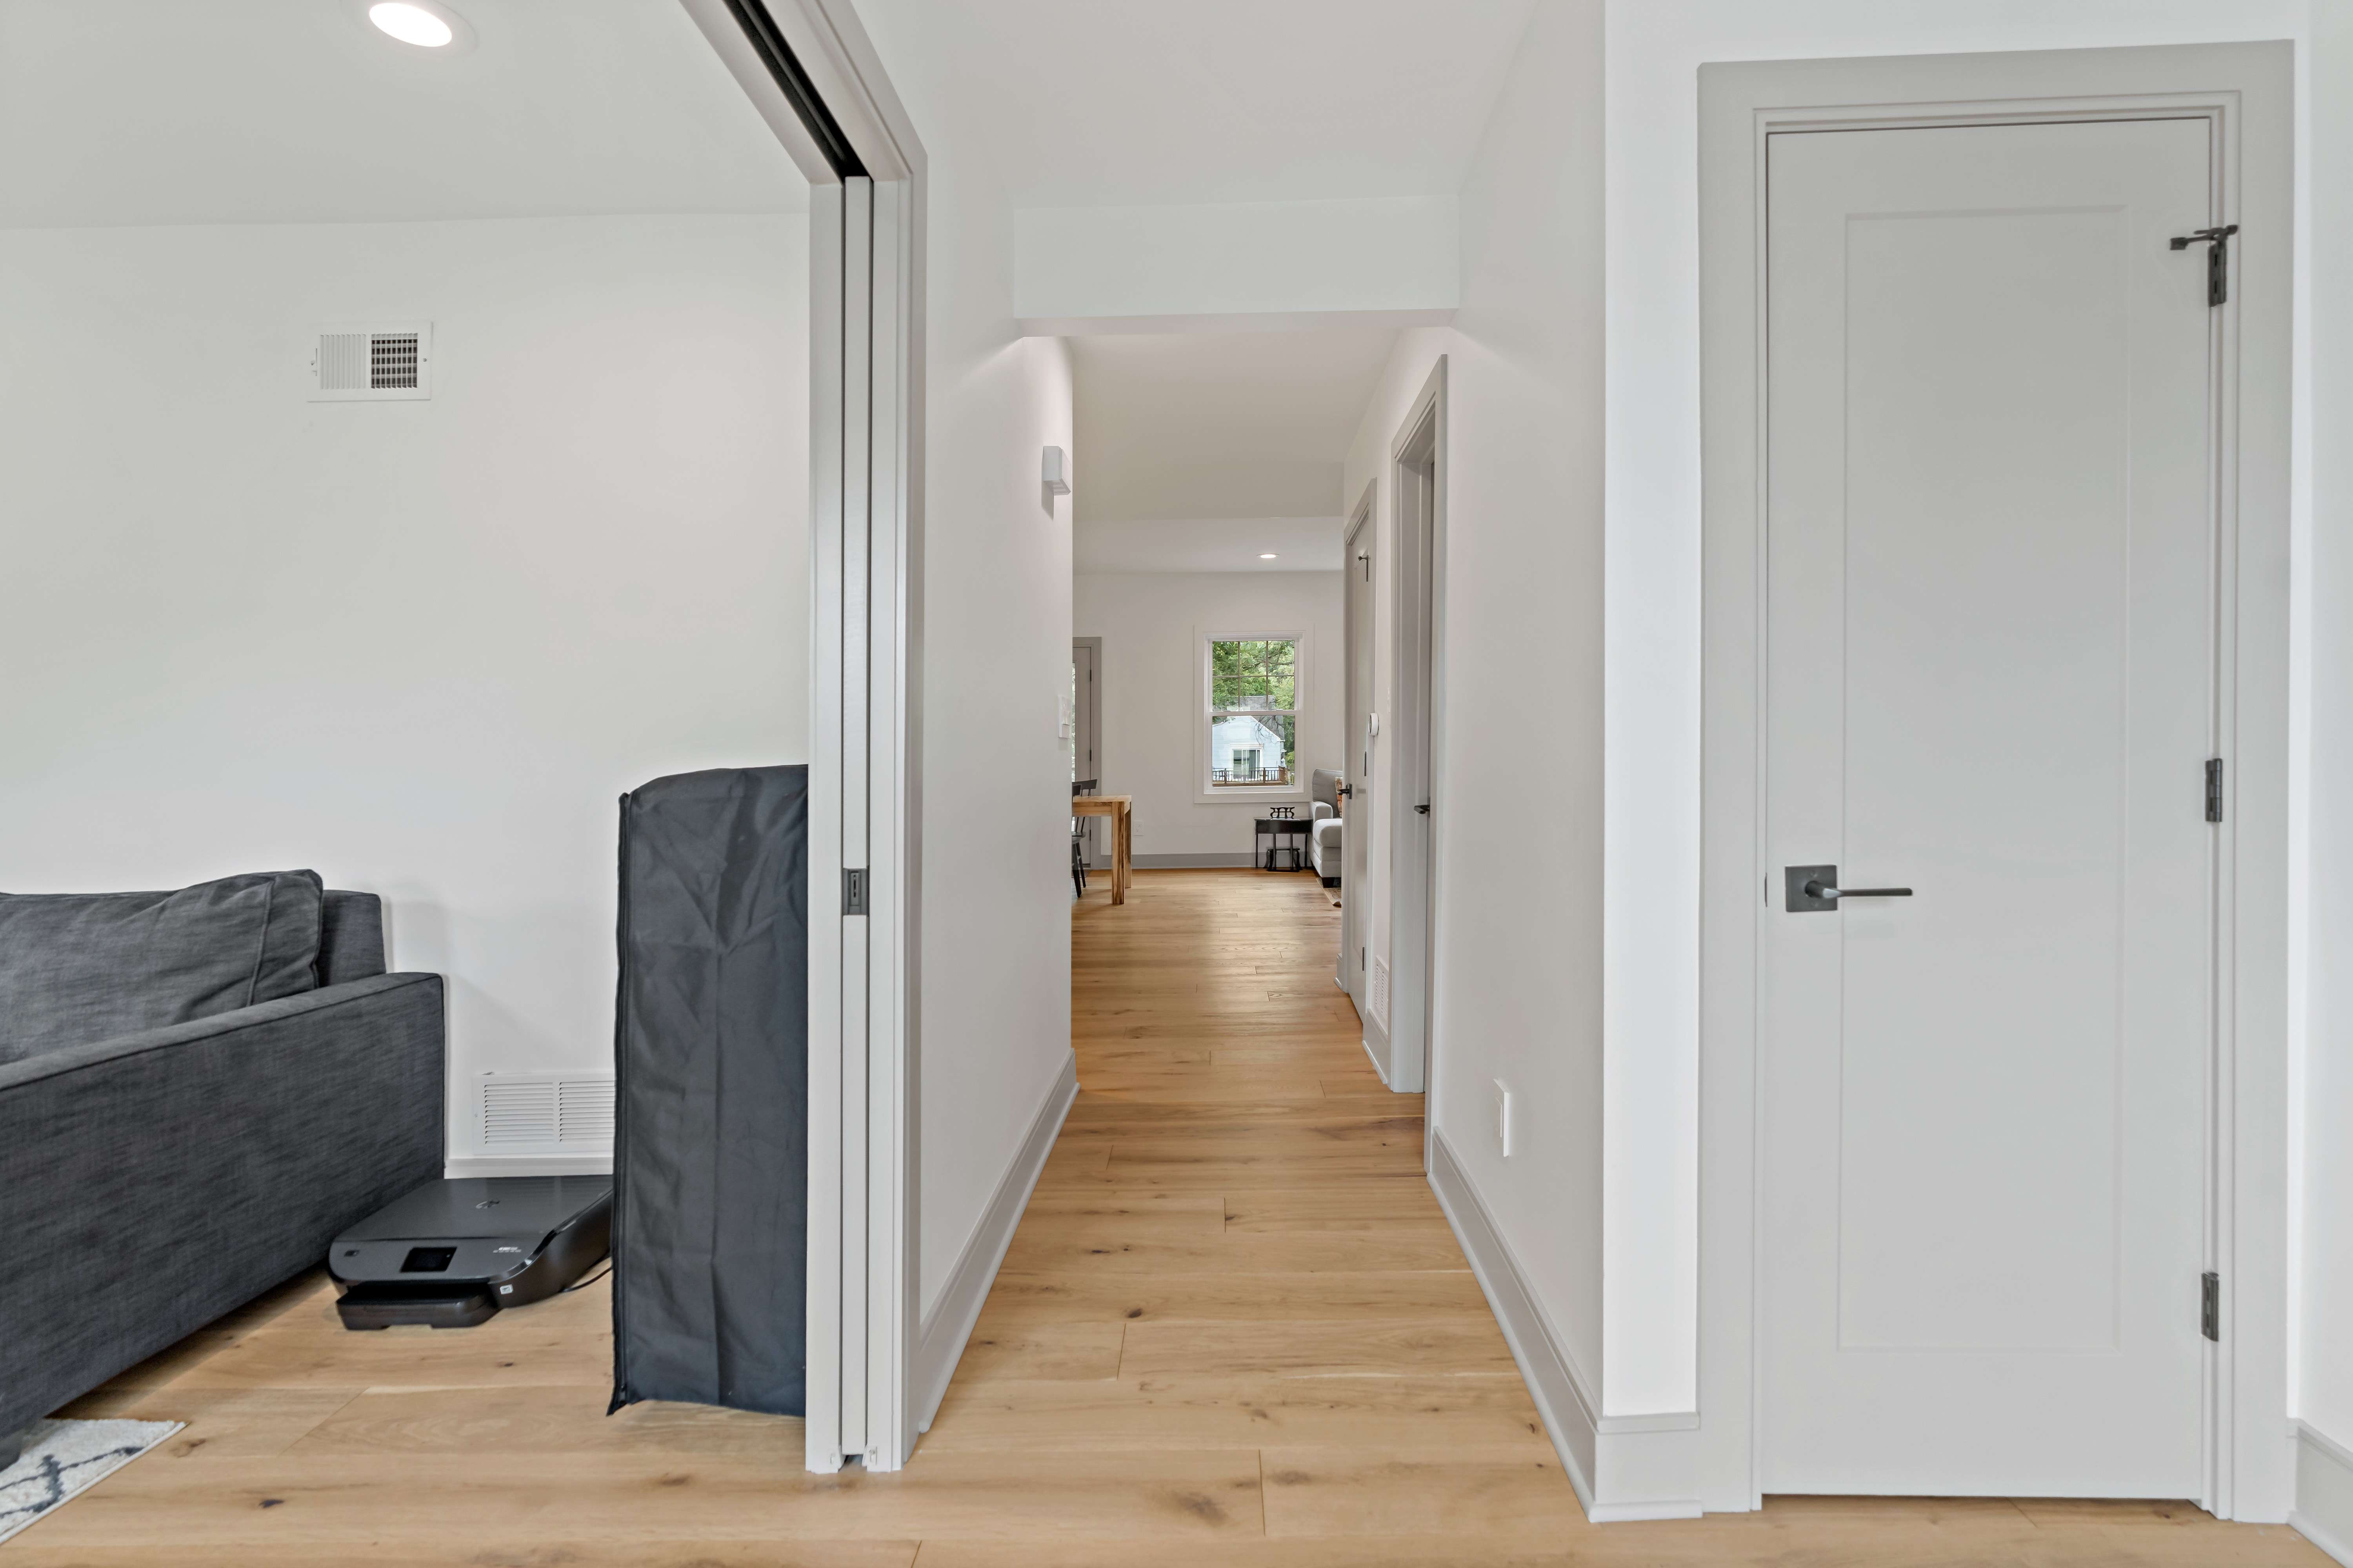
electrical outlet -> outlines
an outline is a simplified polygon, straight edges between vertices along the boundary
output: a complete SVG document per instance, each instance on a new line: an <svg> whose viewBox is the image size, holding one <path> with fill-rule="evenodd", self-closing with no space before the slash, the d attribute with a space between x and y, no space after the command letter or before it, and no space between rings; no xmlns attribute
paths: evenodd
<svg viewBox="0 0 2353 1568"><path fill-rule="evenodd" d="M1493 1128L1499 1151L1503 1157L1509 1158L1514 1151L1514 1090L1508 1083L1499 1079L1493 1080Z"/></svg>

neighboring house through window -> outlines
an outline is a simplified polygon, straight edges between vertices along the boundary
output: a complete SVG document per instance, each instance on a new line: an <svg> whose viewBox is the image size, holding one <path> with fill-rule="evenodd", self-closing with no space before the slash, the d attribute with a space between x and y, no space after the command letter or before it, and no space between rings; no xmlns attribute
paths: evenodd
<svg viewBox="0 0 2353 1568"><path fill-rule="evenodd" d="M1211 638L1206 639L1208 722L1207 783L1210 790L1290 789L1294 786L1298 696L1298 641L1297 637Z"/></svg>

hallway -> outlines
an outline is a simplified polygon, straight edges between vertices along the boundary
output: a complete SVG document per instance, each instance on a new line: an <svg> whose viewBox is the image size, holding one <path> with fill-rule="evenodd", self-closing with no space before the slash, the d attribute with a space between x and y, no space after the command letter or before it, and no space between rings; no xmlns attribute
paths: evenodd
<svg viewBox="0 0 2353 1568"><path fill-rule="evenodd" d="M1169 1477L1197 1476L1192 1525L1272 1536L1578 1528L1578 1508L1479 1289L1421 1173L1421 1097L1388 1094L1366 1058L1350 1003L1330 976L1340 917L1312 877L1238 871L1142 871L1126 906L1112 908L1100 880L1073 915L1073 1032L1082 1091L1020 1226L945 1403L916 1457L965 1448L1117 1450L1161 1455Z"/></svg>

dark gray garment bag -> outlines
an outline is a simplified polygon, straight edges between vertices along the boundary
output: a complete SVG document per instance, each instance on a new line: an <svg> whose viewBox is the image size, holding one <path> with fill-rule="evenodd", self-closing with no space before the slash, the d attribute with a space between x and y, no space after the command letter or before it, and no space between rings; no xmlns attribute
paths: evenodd
<svg viewBox="0 0 2353 1568"><path fill-rule="evenodd" d="M688 1401L788 1415L805 1415L807 1065L807 767L714 770L658 779L621 798L614 1225L615 1408L641 1400Z"/></svg>

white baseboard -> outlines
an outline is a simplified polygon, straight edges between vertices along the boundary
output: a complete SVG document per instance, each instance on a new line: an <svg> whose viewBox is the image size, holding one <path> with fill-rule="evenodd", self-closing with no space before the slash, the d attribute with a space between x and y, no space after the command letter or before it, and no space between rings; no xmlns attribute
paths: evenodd
<svg viewBox="0 0 2353 1568"><path fill-rule="evenodd" d="M1069 1055L954 1267L939 1301L922 1325L913 1369L920 1432L929 1430L1038 1179L1079 1089L1074 1055Z"/></svg>
<svg viewBox="0 0 2353 1568"><path fill-rule="evenodd" d="M488 1154L449 1155L445 1158L444 1176L449 1178L587 1174L611 1174L614 1156L610 1151L575 1151L547 1154Z"/></svg>
<svg viewBox="0 0 2353 1568"><path fill-rule="evenodd" d="M2295 1507L2289 1514L2288 1524L2338 1563L2353 1568L2353 1452L2303 1422L2291 1423L2296 1441Z"/></svg>
<svg viewBox="0 0 2353 1568"><path fill-rule="evenodd" d="M1593 1522L1690 1515L1624 1510L1680 1505L1625 1505L1607 1511L1595 1508L1592 1488L1598 1431L1597 1403L1587 1381L1553 1336L1515 1260L1444 1138L1433 1127L1429 1133L1429 1174L1434 1192L1492 1308L1582 1508Z"/></svg>
<svg viewBox="0 0 2353 1568"><path fill-rule="evenodd" d="M1388 1076L1383 1064L1388 1047L1388 1036L1374 1019L1368 1010L1358 1007L1361 1028L1360 1040L1384 1088L1390 1088Z"/></svg>
<svg viewBox="0 0 2353 1568"><path fill-rule="evenodd" d="M1253 867L1257 863L1252 855L1243 851L1135 854L1130 858L1133 868L1138 869L1238 868Z"/></svg>
<svg viewBox="0 0 2353 1568"><path fill-rule="evenodd" d="M1694 1499L1617 1504L1589 1504L1587 1509L1588 1521L1598 1524L1694 1519L1702 1517L1704 1511L1702 1504Z"/></svg>

